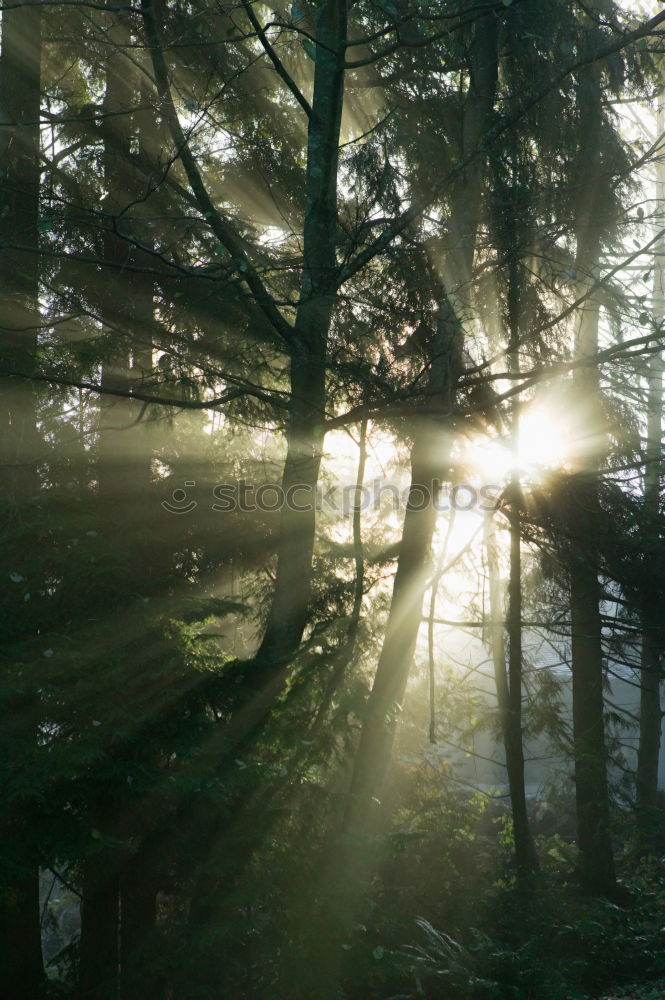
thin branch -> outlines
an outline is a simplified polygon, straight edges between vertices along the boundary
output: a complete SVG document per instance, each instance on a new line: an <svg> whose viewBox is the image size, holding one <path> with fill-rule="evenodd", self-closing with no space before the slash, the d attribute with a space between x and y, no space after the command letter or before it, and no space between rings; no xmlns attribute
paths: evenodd
<svg viewBox="0 0 665 1000"><path fill-rule="evenodd" d="M230 389L213 399L201 400L175 399L152 394L148 391L143 391L132 388L123 389L102 386L98 384L64 377L54 373L48 374L11 371L0 371L0 378L14 378L29 381L43 382L55 385L83 389L99 395L105 395L145 402L146 404L196 410L209 409L213 410L240 397L249 396L256 398L272 406L280 406L281 400L275 398L269 393L248 387Z"/></svg>
<svg viewBox="0 0 665 1000"><path fill-rule="evenodd" d="M242 4L253 27L268 57L271 61L278 75L286 85L307 116L311 118L312 110L311 106L293 79L287 71L267 37L265 30L261 26L253 10L252 3L247 0L242 0Z"/></svg>
<svg viewBox="0 0 665 1000"><path fill-rule="evenodd" d="M557 73L548 83L522 102L513 115L501 119L488 133L486 137L474 150L461 160L423 197L415 201L382 233L339 272L338 288L389 246L395 238L399 235L432 204L449 183L477 159L488 151L496 139L509 130L568 77L577 70L613 54L649 35L653 30L665 21L665 12L661 12L634 30L625 34L621 39L610 44L583 58L577 60Z"/></svg>
<svg viewBox="0 0 665 1000"><path fill-rule="evenodd" d="M295 332L276 306L274 300L250 262L242 239L213 204L188 141L182 129L173 100L156 13L156 0L140 0L148 46L151 53L156 89L176 147L201 213L220 242L237 262L237 269L255 297L257 302L277 332L291 347L296 338Z"/></svg>
<svg viewBox="0 0 665 1000"><path fill-rule="evenodd" d="M629 353L626 349L641 346L647 351L661 350L660 345L648 347L651 342L663 340L663 333L652 333L642 337L633 339L606 349L594 355L566 362L557 362L550 365L535 368L523 374L521 383L495 398L493 405L497 405L525 391L535 385L585 367L591 367L626 356L633 357L635 353ZM400 417L411 417L433 415L452 416L468 416L476 412L476 407L462 407L451 410L449 406L430 400L425 397L425 401L396 405L374 406L363 404L337 417L329 418L325 424L325 430L330 431L358 421L365 416L369 419L378 420ZM489 375L481 381L516 379L516 375L504 372L497 375Z"/></svg>

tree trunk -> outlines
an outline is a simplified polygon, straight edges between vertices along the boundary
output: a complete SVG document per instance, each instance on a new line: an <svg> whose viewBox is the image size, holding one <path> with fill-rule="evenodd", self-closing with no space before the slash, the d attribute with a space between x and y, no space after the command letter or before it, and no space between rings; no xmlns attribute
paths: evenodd
<svg viewBox="0 0 665 1000"><path fill-rule="evenodd" d="M80 950L80 993L82 1000L117 998L119 969L119 881L117 852L92 844L93 856L84 861ZM134 99L135 75L120 47L129 41L129 33L121 21L115 20L108 29L108 37L118 48L110 47L106 65L106 84L103 108L104 176L106 191L101 210L109 216L117 216L125 206L132 178L126 164L131 141L130 112ZM131 499L132 487L131 464L128 460L130 432L122 429L136 416L136 403L107 396L99 400L99 433L96 452L100 515L105 531L115 532ZM101 318L112 339L111 349L102 366L101 383L106 388L127 389L130 374L131 286L121 266L111 268L107 284L98 292ZM104 258L119 266L130 257L129 248L108 222L104 235ZM93 824L106 835L109 831L112 817L101 800L92 803ZM97 790L91 788L91 796L97 796Z"/></svg>
<svg viewBox="0 0 665 1000"><path fill-rule="evenodd" d="M571 548L570 565L571 637L573 712L573 731L578 844L581 854L581 873L583 883L591 893L610 894L615 893L616 885L610 830L609 794L604 724L602 629L600 598L598 539L601 513L598 495L598 463L591 453L583 459L581 470L573 481L570 542ZM579 399L585 401L588 407L587 434L599 429L597 371L590 367L575 378ZM576 356L591 356L597 352L598 320L598 304L592 301L584 305Z"/></svg>
<svg viewBox="0 0 665 1000"><path fill-rule="evenodd" d="M39 869L34 859L22 857L21 840L25 835L25 830L20 828L21 816L18 823L2 822L2 861L0 893L0 973L7 997L23 997L32 999L41 996L44 982L40 932ZM12 752L17 752L14 745Z"/></svg>
<svg viewBox="0 0 665 1000"><path fill-rule="evenodd" d="M577 523L571 539L575 548L570 564L573 700L573 727L578 844L581 854L581 874L584 885L591 893L612 894L615 889L615 875L610 830L609 797L604 723L603 668L601 636L602 623L599 611L600 591L597 556L593 545L597 529L598 510L596 483L587 481L580 483L576 493L577 501L571 513Z"/></svg>
<svg viewBox="0 0 665 1000"><path fill-rule="evenodd" d="M640 693L640 717L639 740L636 779L636 813L639 847L648 854L655 850L656 837L661 834L663 818L662 811L658 806L658 779L663 712L661 707L662 649L657 633L662 627L662 613L660 608L644 604L641 617L642 637Z"/></svg>
<svg viewBox="0 0 665 1000"><path fill-rule="evenodd" d="M155 939L157 907L156 903L157 885L151 869L151 856L140 850L126 866L122 873L120 885L120 965L121 969L120 1000L156 1000L163 996L164 987L156 968L157 953Z"/></svg>
<svg viewBox="0 0 665 1000"><path fill-rule="evenodd" d="M34 364L39 324L38 279L40 160L41 11L38 5L4 11L2 22L2 45L0 61L0 106L3 116L3 126L0 130L0 161L3 173L0 177L0 293L2 297L0 364L3 370L30 371ZM0 382L0 442L4 492L10 500L25 499L39 488L34 465L39 453L33 389L29 382L3 378Z"/></svg>
<svg viewBox="0 0 665 1000"><path fill-rule="evenodd" d="M486 524L486 543L489 576L490 632L498 706L505 751L507 773L513 820L515 861L519 877L538 869L538 863L528 818L524 780L524 759L521 718L521 659L521 573L520 530L518 502L512 513L510 529L510 561L508 631L510 671L506 671L502 592L500 581L496 535L493 517L488 517Z"/></svg>
<svg viewBox="0 0 665 1000"><path fill-rule="evenodd" d="M326 721L331 704L347 669L353 660L355 654L364 594L365 564L362 536L362 513L360 497L364 481L367 453L367 419L361 421L359 447L359 456L356 480L356 493L353 506L352 526L355 572L353 586L353 599L349 622L346 634L331 657L330 671L323 694L308 733L309 738L318 736Z"/></svg>
<svg viewBox="0 0 665 1000"><path fill-rule="evenodd" d="M379 798L392 747L396 707L401 703L411 665L422 614L422 605L429 574L429 553L436 521L435 505L443 477L448 478L451 427L445 418L423 418L415 434L411 458L411 484L388 623L355 761L346 824L349 829L363 825L372 801ZM450 225L450 242L443 264L446 291L440 305L430 367L429 395L452 413L457 379L461 368L462 316L475 249L480 197L484 180L484 163L477 161L454 187ZM472 69L470 87L463 114L463 155L475 149L488 127L493 108L497 74L497 49L496 26L492 17L479 17L476 22L471 47ZM450 303L454 295L457 309Z"/></svg>
<svg viewBox="0 0 665 1000"><path fill-rule="evenodd" d="M316 490L321 459L326 401L327 346L339 272L336 260L339 139L344 93L344 67L348 0L325 0L316 6L316 51L312 102L308 114L308 134L303 242L303 270L295 325L290 336L290 391L287 427L287 451L281 484L289 500L283 505L277 548L277 565L273 597L263 638L256 655L238 679L239 701L225 735L227 750L252 740L266 719L289 674L289 659L296 650L306 627L311 588L312 559L316 521ZM160 39L158 6L144 1L143 10L148 44L152 50L154 74L159 97L165 108L173 140L185 165L192 190L199 203L211 203L190 153L173 105Z"/></svg>
<svg viewBox="0 0 665 1000"><path fill-rule="evenodd" d="M116 1000L118 987L119 949L119 886L117 873L111 868L107 869L102 858L88 863L82 886L81 924L79 960L79 995L82 1000Z"/></svg>
<svg viewBox="0 0 665 1000"><path fill-rule="evenodd" d="M411 456L411 483L403 527L397 571L395 577L389 617L372 690L363 722L360 740L356 753L345 826L352 831L365 830L373 807L378 804L390 757L396 723L411 666L421 620L424 595L430 575L430 550L437 517L437 501L441 484L448 478L451 440L451 433L444 420L427 417L417 432ZM445 356L449 371L454 371L455 360L450 350Z"/></svg>
<svg viewBox="0 0 665 1000"><path fill-rule="evenodd" d="M296 343L291 356L287 450L282 479L283 494L288 497L299 487L293 501L282 507L277 553L277 566L272 602L263 638L254 660L246 665L240 689L240 700L224 733L225 753L241 753L244 745L251 744L265 722L289 675L289 658L296 652L306 626L311 588L312 561L316 523L316 495L323 441L322 425L326 404L326 367L328 334L332 318L336 283L337 196L339 137L344 94L344 44L347 28L347 0L327 0L318 8L316 22L317 51L311 116L309 120L304 235L304 265L295 328Z"/></svg>
<svg viewBox="0 0 665 1000"><path fill-rule="evenodd" d="M524 780L524 761L522 719L523 679L522 614L522 562L521 558L522 504L519 463L520 448L519 403L512 412L511 441L514 467L507 492L510 539L507 628L508 648L507 697L503 712L505 750L513 821L514 847L518 878L523 879L539 867L529 823ZM507 361L509 370L515 375L520 374L520 347L527 336L528 318L523 316L523 276L520 266L520 200L518 192L521 181L517 133L512 129L509 138L513 195L508 210L507 228L507 316L508 334ZM512 51L512 35L509 44Z"/></svg>
<svg viewBox="0 0 665 1000"><path fill-rule="evenodd" d="M0 105L6 125L0 128L0 161L3 173L0 179L0 294L2 299L0 365L3 370L29 372L34 365L39 324L38 277L40 159L41 10L36 6L5 11L2 23L2 52L0 62ZM5 498L11 501L24 500L35 495L39 487L34 464L39 455L39 437L36 423L34 389L29 381L1 378L0 383L0 458Z"/></svg>
<svg viewBox="0 0 665 1000"><path fill-rule="evenodd" d="M636 814L639 846L648 853L654 849L655 835L662 824L662 815L658 809L657 794L662 722L661 693L662 671L662 641L659 635L662 617L660 608L647 598L643 604L641 615L642 637L640 695L640 726L636 781ZM660 509L662 446L663 358L659 351L648 363L647 434L645 453L646 462L644 486L644 504L647 524L656 533ZM656 245L654 266L653 315L655 323L662 323L665 313L665 292L663 264L665 242L661 238ZM665 205L665 167L661 157L656 160L656 196L658 205ZM662 135L665 130L665 106L660 102L657 115L657 135Z"/></svg>
<svg viewBox="0 0 665 1000"><path fill-rule="evenodd" d="M324 865L320 889L320 919L316 923L315 959L310 966L314 981L304 984L302 996L315 995L339 997L342 954L341 945L353 924L367 868L371 863L371 841L393 745L396 723L409 675L421 620L424 596L430 577L430 550L437 517L436 504L442 482L448 479L452 428L446 416L422 417L416 425L411 456L411 482L389 615L373 685L365 710L359 745L355 754L349 796L340 835ZM479 158L453 187L448 249L444 256L442 293L430 358L428 397L441 405L442 413L452 413L457 382L461 370L462 320L468 300L468 286L475 249L480 200L485 174L484 164ZM479 16L474 23L471 51L472 73L462 121L463 155L475 149L488 128L493 108L497 75L497 30L493 17Z"/></svg>
<svg viewBox="0 0 665 1000"><path fill-rule="evenodd" d="M573 727L577 826L582 883L590 893L613 895L617 892L610 829L610 811L604 721L602 630L599 575L599 538L602 524L598 484L601 458L607 444L601 405L598 367L592 363L576 369L573 376L579 432L574 468L569 519L571 548L569 563L570 578ZM577 165L578 193L575 215L577 293L586 293L598 279L598 263L605 224L602 186L598 182L602 141L602 94L599 68L593 65L582 74L578 91L581 148ZM574 355L579 362L596 356L598 349L599 305L593 294L581 305Z"/></svg>
<svg viewBox="0 0 665 1000"><path fill-rule="evenodd" d="M131 109L137 99L135 71L124 55L121 47L130 41L129 31L117 19L108 30L108 36L119 48L110 47L106 64L106 84L103 108L104 169L106 193L102 203L102 211L109 217L104 232L104 258L111 264L104 285L100 290L100 309L102 320L113 342L102 367L101 384L105 389L126 391L130 381L130 351L134 290L127 271L123 271L123 266L131 262L132 249L115 231L115 226L124 227L127 223L118 217L131 199L130 192L135 181L128 163L131 144ZM126 429L137 414L137 404L125 399L102 395L99 402L99 436L97 449L99 496L104 503L125 506L133 489L131 462L131 433Z"/></svg>
<svg viewBox="0 0 665 1000"><path fill-rule="evenodd" d="M512 484L510 517L510 570L508 590L508 617L507 628L509 648L508 671L509 688L505 719L505 737L506 759L513 819L515 858L518 873L523 876L537 869L538 863L529 823L524 780L524 760L522 722L522 668L523 664L522 637L521 537L521 491L516 476Z"/></svg>
<svg viewBox="0 0 665 1000"><path fill-rule="evenodd" d="M312 105L308 131L306 196L304 234L304 267L295 327L297 346L291 357L291 388L286 457L282 482L285 495L298 484L298 506L311 508L302 512L287 503L282 510L274 594L264 636L257 655L258 681L276 672L265 666L286 659L297 649L307 622L316 518L316 494L323 439L321 428L326 406L325 372L328 336L332 316L336 275L338 148L344 93L344 43L347 31L347 0L327 0L319 6L316 19L317 42Z"/></svg>
<svg viewBox="0 0 665 1000"><path fill-rule="evenodd" d="M0 99L3 123L0 133L0 271L1 326L0 369L27 372L34 366L39 324L38 279L40 160L41 9L37 5L3 11L0 62ZM44 982L40 924L38 855L35 849L35 820L29 802L15 794L5 804L0 830L0 937L2 952L0 978L7 995L14 997L39 997ZM40 488L35 464L41 450L32 384L3 377L0 381L0 452L1 500L16 506L33 500ZM3 758L25 764L37 751L39 697L21 686L3 701Z"/></svg>
<svg viewBox="0 0 665 1000"><path fill-rule="evenodd" d="M303 971L296 997L338 998L340 994L342 943L353 925L372 847L372 838L378 816L383 785L390 760L396 725L409 674L421 620L424 596L430 577L430 550L437 517L437 501L442 481L448 479L451 435L447 417L423 417L417 426L411 454L411 482L388 621L372 690L366 705L359 744L355 754L351 785L340 836L324 864L319 893L319 915L312 927L312 940L308 949L315 958ZM445 300L440 309L429 387L440 389L431 399L442 402L451 401L457 376L458 325Z"/></svg>

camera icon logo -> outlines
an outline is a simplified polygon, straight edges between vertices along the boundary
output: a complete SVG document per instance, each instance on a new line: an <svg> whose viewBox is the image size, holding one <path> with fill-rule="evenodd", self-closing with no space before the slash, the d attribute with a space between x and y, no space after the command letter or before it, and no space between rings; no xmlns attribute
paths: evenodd
<svg viewBox="0 0 665 1000"><path fill-rule="evenodd" d="M163 509L172 514L187 514L192 512L198 505L196 501L192 500L187 501L187 493L185 489L179 488L175 488L171 495L171 500L162 500L161 505ZM195 487L195 481L185 481L184 486L188 488Z"/></svg>

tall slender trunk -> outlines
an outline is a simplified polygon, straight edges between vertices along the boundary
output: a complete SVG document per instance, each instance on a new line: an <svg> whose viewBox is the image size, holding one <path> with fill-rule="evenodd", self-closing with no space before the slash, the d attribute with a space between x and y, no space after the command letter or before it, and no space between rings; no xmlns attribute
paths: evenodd
<svg viewBox="0 0 665 1000"><path fill-rule="evenodd" d="M508 704L508 679L506 665L504 633L505 628L504 611L504 596L500 578L499 554L495 520L489 514L485 521L484 537L488 566L490 625L490 641L497 699L501 720L502 733L504 729L504 717Z"/></svg>
<svg viewBox="0 0 665 1000"><path fill-rule="evenodd" d="M518 478L514 475L511 487L511 504L509 513L510 529L510 569L509 573L507 631L509 648L508 665L509 686L505 717L505 740L506 758L513 822L515 857L518 872L522 875L538 869L538 862L530 828L526 798L522 716L523 682L521 553L521 490Z"/></svg>
<svg viewBox="0 0 665 1000"><path fill-rule="evenodd" d="M658 778L662 722L661 693L663 648L658 634L661 627L661 610L656 601L645 598L641 611L642 639L640 693L640 725L636 780L636 816L640 846L647 852L653 849L656 830L661 821L657 806ZM648 390L647 403L647 438L645 452L644 505L647 525L655 531L660 512L662 449L663 355L660 351L649 360L647 375ZM653 303L654 323L662 323L665 313L665 277L664 266L665 240L660 239L656 246L654 268ZM665 205L665 165L660 157L656 163L656 190L657 206ZM665 130L665 107L661 102L658 107L656 135L662 136ZM657 223L662 228L662 217Z"/></svg>
<svg viewBox="0 0 665 1000"><path fill-rule="evenodd" d="M83 999L115 997L118 989L119 961L119 878L117 852L92 844L93 853L83 863L79 993ZM108 29L108 37L118 48L110 47L105 66L106 83L103 107L104 178L106 193L101 210L110 217L117 216L124 207L131 178L126 164L131 140L130 112L134 99L134 75L122 51L122 45L129 41L129 32L121 21L113 20ZM131 421L136 404L110 396L101 398L99 405L99 434L96 453L100 515L105 530L115 531L132 491L131 465L128 461L128 431L120 429ZM131 287L122 266L111 268L103 287L98 290L101 317L112 339L108 355L102 365L101 384L108 389L126 389L130 375L130 339L127 327L131 322ZM104 236L104 259L115 266L129 259L129 250L108 220ZM114 816L94 788L91 809L94 826L106 834L111 833Z"/></svg>
<svg viewBox="0 0 665 1000"><path fill-rule="evenodd" d="M354 657L360 622L364 594L365 564L362 536L362 512L361 497L365 473L367 453L367 419L361 422L360 430L359 453L356 480L356 492L353 505L352 518L352 530L355 571L353 585L353 601L346 635L331 658L330 673L319 705L308 734L310 737L318 735L324 724L332 702L346 671Z"/></svg>
<svg viewBox="0 0 665 1000"><path fill-rule="evenodd" d="M359 905L358 892L369 857L365 849L376 817L393 745L396 723L409 675L421 620L424 596L430 577L430 553L437 515L437 500L442 482L448 479L452 430L448 416L421 417L415 425L411 459L411 481L388 620L372 689L366 705L360 739L354 758L352 778L339 842L326 860L320 886L321 919L316 922L313 970L317 991L307 982L302 995L339 996L343 942ZM478 160L455 185L451 195L448 252L444 255L442 293L430 357L428 397L441 406L442 414L452 413L461 362L463 312L468 301L468 286L474 253L480 200L485 173L484 163ZM497 75L496 23L493 16L478 16L472 28L470 85L462 117L463 155L475 149L487 129L493 109Z"/></svg>
<svg viewBox="0 0 665 1000"><path fill-rule="evenodd" d="M297 649L306 628L311 589L312 561L316 522L316 490L321 459L326 398L326 372L328 337L333 316L338 270L336 259L339 141L343 103L348 0L326 0L316 5L314 86L311 107L307 103L308 131L303 242L303 270L295 324L290 339L290 390L287 429L287 450L281 482L287 501L283 506L277 548L277 564L273 597L262 642L253 660L245 666L242 683L238 685L239 701L223 739L229 749L251 739L266 720L289 675L289 659ZM177 118L161 43L161 5L144 0L142 7L158 93L166 112L172 139L178 149L198 204L212 204Z"/></svg>
<svg viewBox="0 0 665 1000"><path fill-rule="evenodd" d="M118 987L119 951L119 887L118 874L107 861L104 852L100 858L86 864L86 873L82 881L81 927L79 956L79 1000L116 1000Z"/></svg>
<svg viewBox="0 0 665 1000"><path fill-rule="evenodd" d="M429 739L431 744L436 744L437 740L436 705L436 663L434 638L435 634L437 596L440 581L445 574L449 548L449 544L454 526L456 512L454 506L450 510L446 533L439 558L439 564L431 582L427 637L428 642L429 722Z"/></svg>
<svg viewBox="0 0 665 1000"><path fill-rule="evenodd" d="M41 26L42 22L40 6L19 7L3 11L0 62L0 102L4 122L0 134L0 326L0 367L5 370L29 371L34 365L39 323L38 278L40 163L40 138ZM4 802L0 833L0 967L0 980L8 996L39 997L44 981L40 929L38 858L33 848L35 819L29 802L15 793ZM0 496L6 504L19 505L35 498L40 486L35 464L40 446L33 386L4 377L0 381ZM40 712L38 695L21 686L2 700L2 758L8 761L26 762L37 752L37 731Z"/></svg>
<svg viewBox="0 0 665 1000"><path fill-rule="evenodd" d="M582 882L589 892L612 895L617 890L610 830L610 813L604 719L601 593L599 578L599 548L601 521L598 482L604 438L598 368L592 363L575 369L573 378L580 421L581 442L571 496L573 503L569 515L571 550L569 566L570 576L573 725L577 829ZM579 84L580 131L583 141L578 166L579 199L576 208L576 271L580 277L578 289L586 292L598 278L598 262L604 226L601 195L598 183L599 159L602 142L602 94L599 68L593 65ZM598 350L599 302L592 294L581 306L574 356L581 361L594 357Z"/></svg>
<svg viewBox="0 0 665 1000"><path fill-rule="evenodd" d="M639 743L636 776L636 815L639 845L642 850L649 853L654 850L656 836L660 834L662 826L662 812L658 807L658 781L663 713L661 705L662 659L662 642L658 640L657 632L662 626L662 609L656 602L644 600L641 612L642 645L641 654Z"/></svg>
<svg viewBox="0 0 665 1000"><path fill-rule="evenodd" d="M518 873L522 877L538 868L538 862L529 824L525 787L522 712L523 687L522 602L522 494L518 464L520 433L518 404L512 414L512 445L514 465L509 486L510 563L508 588L507 636L508 640L508 698L505 715L505 746L513 822L515 857ZM523 280L518 261L519 204L516 196L510 208L509 228L512 236L509 249L508 282L507 296L509 339L507 357L509 371L518 376L520 371L520 349L524 324L522 318L522 288ZM517 139L515 135L512 155L513 188L517 193L519 182L519 168L517 150Z"/></svg>
<svg viewBox="0 0 665 1000"><path fill-rule="evenodd" d="M342 942L353 924L359 903L358 889L362 885L385 776L389 765L396 724L409 674L422 615L423 600L430 576L430 550L437 517L437 500L442 481L448 478L451 438L448 417L422 417L417 427L411 454L411 482L388 621L372 690L366 705L359 744L355 754L351 784L339 841L325 860L319 890L319 916L311 930L313 939L307 946L315 960L304 971L298 997L336 998L341 995ZM457 376L459 338L457 320L445 299L439 311L430 379L432 402L451 403Z"/></svg>
<svg viewBox="0 0 665 1000"><path fill-rule="evenodd" d="M129 32L122 22L116 21L109 27L108 36L119 48L110 48L106 63L106 85L103 105L104 177L106 194L102 202L102 211L108 216L104 232L104 259L112 265L99 291L101 317L111 337L110 350L102 365L101 384L105 389L126 391L130 378L130 339L128 331L132 322L132 285L123 266L131 261L131 249L116 232L112 219L117 219L129 199L128 191L133 180L128 165L131 136L130 111L136 99L134 91L135 73L124 56L121 46L129 41ZM102 396L99 402L99 437L97 447L99 497L105 503L125 503L132 487L128 432L122 429L132 421L136 405L126 399Z"/></svg>
<svg viewBox="0 0 665 1000"><path fill-rule="evenodd" d="M578 845L581 853L582 881L590 892L611 894L615 889L615 874L610 831L609 794L604 722L602 623L600 608L599 555L598 547L601 512L598 493L598 462L591 454L583 460L571 493L572 507L569 513L571 552L569 564L570 575L573 730ZM590 299L583 308L576 356L592 356L597 350L599 308L597 303ZM574 379L579 399L586 401L590 407L588 430L598 426L598 390L597 372L590 366Z"/></svg>
<svg viewBox="0 0 665 1000"><path fill-rule="evenodd" d="M424 595L430 576L430 552L437 516L437 501L441 483L448 478L450 458L451 430L445 418L424 418L416 433L411 455L411 481L388 622L371 694L368 702L356 755L345 824L349 830L365 830L374 805L378 803L390 758L396 722L408 679L421 620ZM454 347L457 332L442 308L439 320L440 366L442 375L452 389L447 395L450 403L458 362ZM432 399L439 398L445 407L446 383L432 391Z"/></svg>
<svg viewBox="0 0 665 1000"><path fill-rule="evenodd" d="M289 660L298 647L307 624L316 523L316 493L323 446L322 426L326 408L326 372L328 337L333 316L338 268L336 263L339 142L344 94L344 66L348 0L326 0L316 6L314 83L308 129L303 246L303 268L290 362L290 393L282 487L287 503L282 507L273 595L263 639L253 660L245 665L237 703L220 737L221 758L240 756L266 722L289 674ZM212 859L221 858L215 876L201 876L193 896L189 922L193 929L222 923L221 914L228 905L238 847L234 843L235 822L212 822ZM219 955L210 948L199 959L204 968L202 979L214 990L219 977ZM240 850L239 867L250 852Z"/></svg>
<svg viewBox="0 0 665 1000"><path fill-rule="evenodd" d="M524 778L524 757L521 718L521 618L521 594L520 579L521 561L519 520L516 526L511 520L510 531L509 608L508 613L509 671L506 666L503 591L500 580L497 539L494 518L487 516L485 535L489 578L490 636L500 722L504 745L514 830L515 860L518 874L523 875L535 870L538 864L528 818ZM511 511L511 516L519 512L519 501Z"/></svg>
<svg viewBox="0 0 665 1000"><path fill-rule="evenodd" d="M123 868L120 878L120 1000L156 1000L163 995L164 989L155 967L158 954L155 941L158 881L155 874L150 844L145 844Z"/></svg>
<svg viewBox="0 0 665 1000"><path fill-rule="evenodd" d="M287 437L287 451L282 480L285 495L298 484L298 506L311 508L303 511L288 504L282 509L274 593L264 636L257 655L257 662L269 664L286 659L297 649L306 625L310 592L316 517L316 493L322 449L322 425L326 399L325 369L328 337L333 311L336 273L337 201L339 137L344 96L344 63L348 0L327 0L318 7L316 22L317 42L312 103L308 132L303 274L295 326L297 345L291 356L291 393ZM260 682L267 670L256 671Z"/></svg>
<svg viewBox="0 0 665 1000"><path fill-rule="evenodd" d="M130 383L145 390L154 371L153 354L156 335L155 308L154 304L155 282L151 274L141 273L141 267L151 267L152 261L136 247L130 247L129 261L132 266L125 280L127 289L130 365L128 374ZM140 240L144 217L155 210L152 201L146 198L146 177L139 164L150 163L150 151L157 143L157 126L151 113L144 108L149 107L150 97L147 82L132 65L130 100L142 108L132 115L131 131L138 148L138 155L130 167L126 200L133 202L129 220L130 234ZM151 462L157 443L154 422L146 414L144 405L137 402L131 408L129 422L132 428L124 432L127 442L126 460L131 464L131 496L134 504L132 512L134 517L152 483ZM149 508L142 514L146 521L151 521ZM149 559L146 545L142 556Z"/></svg>
<svg viewBox="0 0 665 1000"><path fill-rule="evenodd" d="M0 61L0 105L3 115L3 126L0 130L0 160L2 167L0 178L0 366L5 370L29 371L34 364L39 323L38 278L40 163L40 144L41 26L42 20L39 5L3 11ZM24 500L39 488L33 463L39 453L33 388L29 382L4 378L0 382L0 454L4 491L8 500Z"/></svg>
<svg viewBox="0 0 665 1000"><path fill-rule="evenodd" d="M157 1000L164 996L165 984L159 972L156 937L157 893L160 885L159 866L156 862L159 836L146 833L145 817L139 814L132 834L143 838L135 854L123 864L119 874L119 1000ZM151 529L152 510L148 494L151 484L151 461L155 443L154 425L143 417L140 423L135 422L145 412L140 403L127 406L130 427L118 433L125 438L122 461L126 468L128 518L140 528L139 537L133 536L131 544L142 564L145 580L159 576ZM128 271L125 280L129 334L127 347L131 356L130 367L123 372L133 386L150 378L153 372L154 302L154 281L151 275L139 272L140 267L148 263L137 248L130 248L129 261L136 269ZM146 186L145 175L131 164L125 198L134 201L128 223L133 231L140 230L142 213L152 211L151 203L142 201ZM156 124L150 113L142 110L133 114L130 128L138 147L138 162L150 162L149 150L155 143ZM127 100L145 108L149 103L146 83L132 65L127 62L126 73L130 89ZM130 816L128 822L131 828L135 820ZM122 152L126 156L128 152L126 145Z"/></svg>
<svg viewBox="0 0 665 1000"><path fill-rule="evenodd" d="M615 874L610 829L609 795L604 724L602 625L599 609L600 593L596 539L599 509L596 485L592 480L581 480L575 493L576 502L570 516L576 521L570 537L574 548L570 561L570 575L572 654L573 729L578 846L581 854L581 875L585 887L593 893L612 894L615 889Z"/></svg>
<svg viewBox="0 0 665 1000"><path fill-rule="evenodd" d="M344 61L347 26L347 0L327 0L318 7L316 21L317 46L311 114L309 120L303 244L304 262L290 371L290 395L287 434L287 451L282 478L283 494L288 499L282 508L277 553L277 564L273 597L263 638L254 660L246 665L239 702L224 733L225 752L237 753L253 741L268 717L289 675L289 659L298 647L307 624L316 523L316 495L323 441L322 425L326 402L326 368L328 337L333 314L336 279L337 203L339 140L344 93Z"/></svg>
<svg viewBox="0 0 665 1000"><path fill-rule="evenodd" d="M379 798L392 747L395 724L395 712L401 702L409 674L422 615L422 605L429 574L429 554L436 521L436 501L442 478L448 478L451 429L446 418L431 417L422 419L415 432L411 458L411 484L386 632L355 760L346 823L348 829L363 827L371 810L371 803ZM455 186L452 196L449 245L444 261L445 293L441 301L430 365L429 396L441 403L443 410L452 411L461 363L462 315L468 299L468 286L473 260L481 194L485 174L484 163L478 161ZM463 154L474 150L488 127L494 103L497 74L497 38L494 17L481 16L476 19L471 47L471 70L470 87L463 113ZM452 293L457 301L457 309L451 305Z"/></svg>
<svg viewBox="0 0 665 1000"><path fill-rule="evenodd" d="M238 909L242 906L243 874L248 868L261 841L248 838L246 834L247 824L252 822L259 809L267 810L281 787L272 782L257 792L255 785L239 793L230 812L233 818L224 824L215 823L204 839L212 845L205 871L193 893L190 911L190 924L194 940L213 925L224 927L230 926ZM288 769L297 775L303 762L311 753L310 743L316 745L329 716L331 704L356 650L364 593L365 568L362 535L362 507L360 493L364 479L367 455L367 421L363 421L360 430L359 455L356 478L357 495L354 501L352 523L354 564L353 597L346 634L329 659L329 671L319 704L306 734L304 745L291 758ZM204 954L198 959L199 969L204 962L211 969L206 974L210 980L219 975L219 956ZM289 983L300 976L302 970L298 968L283 976ZM291 996L300 995L294 987ZM212 868L215 872L214 878L208 873ZM298 912L297 907L292 912L292 918Z"/></svg>

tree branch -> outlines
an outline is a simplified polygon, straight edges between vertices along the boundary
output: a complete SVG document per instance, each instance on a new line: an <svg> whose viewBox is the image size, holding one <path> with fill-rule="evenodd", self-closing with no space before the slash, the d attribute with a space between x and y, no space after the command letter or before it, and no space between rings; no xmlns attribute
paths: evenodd
<svg viewBox="0 0 665 1000"><path fill-rule="evenodd" d="M260 24L254 13L251 0L242 0L243 6L252 25L263 47L266 54L271 61L278 75L286 85L309 118L312 113L311 106L300 90L296 83L287 71L268 39L265 30Z"/></svg>
<svg viewBox="0 0 665 1000"><path fill-rule="evenodd" d="M33 373L12 370L8 371L0 371L0 378L14 378L29 381L43 382L55 385L83 389L97 394L129 399L153 405L195 410L213 409L244 396L252 396L272 406L281 406L283 401L256 388L242 387L227 390L213 399L199 400L175 399L152 394L148 391L143 391L132 388L123 389L102 386L98 384L69 378L56 374Z"/></svg>
<svg viewBox="0 0 665 1000"><path fill-rule="evenodd" d="M289 346L293 345L296 338L294 330L275 305L274 299L249 261L243 241L214 205L204 183L195 158L191 151L188 140L183 132L173 100L154 5L160 0L141 0L141 7L146 33L147 44L150 49L157 93L168 123L175 146L184 168L199 210L220 242L237 262L238 271L255 297L257 302L277 332Z"/></svg>
<svg viewBox="0 0 665 1000"><path fill-rule="evenodd" d="M432 204L449 183L479 157L487 152L495 140L509 130L568 76L581 68L611 55L644 38L665 21L665 12L661 12L620 39L583 58L577 60L557 73L546 85L522 102L514 114L499 121L488 133L486 137L474 150L461 160L422 198L417 200L410 206L368 246L362 251L340 271L338 288L380 253Z"/></svg>

